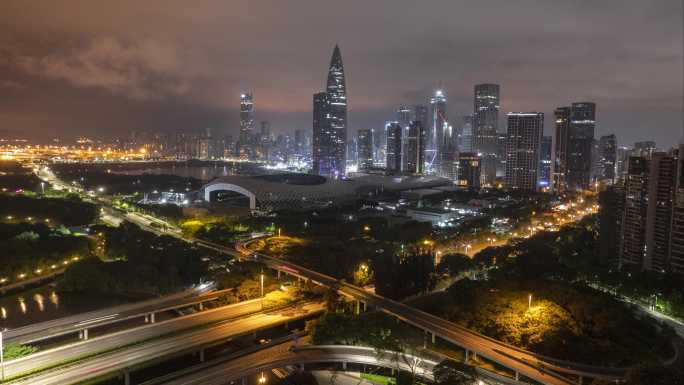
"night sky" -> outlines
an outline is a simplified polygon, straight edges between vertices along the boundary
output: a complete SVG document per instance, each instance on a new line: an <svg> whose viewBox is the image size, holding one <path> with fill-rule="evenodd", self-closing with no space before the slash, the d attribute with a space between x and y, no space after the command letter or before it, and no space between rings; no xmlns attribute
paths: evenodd
<svg viewBox="0 0 684 385"><path fill-rule="evenodd" d="M576 101L597 102L597 136L615 132L621 145L654 138L662 148L681 140L683 127L683 17L682 0L591 0L367 1L120 1L51 1L1 0L0 5L0 136L16 136L38 139L84 135L109 138L124 135L131 130L164 131L210 127L236 134L239 126L238 109L240 90L249 89L254 93L257 120L270 120L275 132L290 132L296 128L311 128L312 94L324 89L327 67L335 42L340 44L346 72L349 103L349 133L365 127L381 127L399 104L425 103L432 89L442 85L448 96L448 115L452 120L472 110L473 84L492 81L502 86L502 111L540 111L547 114L546 131L551 132L553 108Z"/></svg>

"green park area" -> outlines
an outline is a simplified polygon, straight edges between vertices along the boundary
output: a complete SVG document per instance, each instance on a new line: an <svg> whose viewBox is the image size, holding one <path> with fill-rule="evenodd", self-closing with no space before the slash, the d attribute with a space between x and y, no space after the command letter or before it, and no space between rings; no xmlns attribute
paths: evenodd
<svg viewBox="0 0 684 385"><path fill-rule="evenodd" d="M70 266L58 284L58 290L65 292L78 292L101 293L135 296L148 296L168 293L193 284L198 284L205 275L208 268L207 264L203 259L205 251L185 242L169 236L159 236L141 229L136 225L125 222L117 228L99 225L91 228L99 248L98 253L99 258L91 258Z"/></svg>

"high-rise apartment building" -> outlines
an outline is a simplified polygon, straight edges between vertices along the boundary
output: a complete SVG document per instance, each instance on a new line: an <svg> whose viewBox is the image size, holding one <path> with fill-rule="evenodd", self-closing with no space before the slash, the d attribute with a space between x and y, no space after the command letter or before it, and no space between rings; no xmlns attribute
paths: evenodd
<svg viewBox="0 0 684 385"><path fill-rule="evenodd" d="M498 117L500 106L500 87L496 84L479 84L474 86L474 110L473 133L473 139L472 143L473 151L481 154L482 158L482 180L485 185L492 185L496 179L497 157L497 147Z"/></svg>
<svg viewBox="0 0 684 385"><path fill-rule="evenodd" d="M645 254L646 240L646 225L648 194L649 161L644 157L630 157L628 163L628 170L625 182L625 198L620 249L620 256L619 267L622 269L630 269L641 270L643 266L643 262Z"/></svg>
<svg viewBox="0 0 684 385"><path fill-rule="evenodd" d="M676 168L674 196L672 218L670 241L670 252L668 264L668 270L673 273L684 276L684 144L680 144L676 155Z"/></svg>
<svg viewBox="0 0 684 385"><path fill-rule="evenodd" d="M648 193L646 227L646 239L645 258L642 265L644 270L665 272L669 254L675 180L677 161L672 154L656 152L651 155L648 180Z"/></svg>
<svg viewBox="0 0 684 385"><path fill-rule="evenodd" d="M386 170L392 172L400 172L402 163L402 137L403 129L399 122L390 122L387 127L387 135Z"/></svg>
<svg viewBox="0 0 684 385"><path fill-rule="evenodd" d="M357 164L359 170L363 170L368 169L373 167L373 129L359 129L357 135Z"/></svg>
<svg viewBox="0 0 684 385"><path fill-rule="evenodd" d="M619 185L610 185L604 190L599 193L599 203L600 209L598 214L599 232L598 252L601 265L611 267L617 267L619 264L619 260L623 217L625 200L625 195L624 186Z"/></svg>
<svg viewBox="0 0 684 385"><path fill-rule="evenodd" d="M523 113L517 112L512 112L507 114L507 118L506 173L505 179L507 188L516 190L531 191L537 190L539 177L540 165L540 150L543 131L544 113L532 112Z"/></svg>
<svg viewBox="0 0 684 385"><path fill-rule="evenodd" d="M624 181L626 177L628 168L629 158L634 150L625 146L621 146L617 148L616 163L616 182Z"/></svg>
<svg viewBox="0 0 684 385"><path fill-rule="evenodd" d="M333 52L328 72L326 92L318 93L314 95L313 129L314 133L313 172L317 174L332 177L336 177L345 173L347 148L346 143L347 108L346 85L343 64L339 47L336 45Z"/></svg>

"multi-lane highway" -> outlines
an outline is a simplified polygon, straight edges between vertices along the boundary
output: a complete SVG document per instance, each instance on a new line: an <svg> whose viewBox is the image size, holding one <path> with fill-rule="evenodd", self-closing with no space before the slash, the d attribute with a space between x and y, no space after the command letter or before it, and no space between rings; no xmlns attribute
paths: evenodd
<svg viewBox="0 0 684 385"><path fill-rule="evenodd" d="M318 303L309 303L271 312L262 312L235 320L221 323L184 333L173 333L168 336L132 346L126 349L96 356L58 369L48 371L22 380L18 380L11 383L39 385L70 384L105 375L117 371L121 371L157 358L195 349L210 345L214 343L250 333L256 331L317 314L323 311L323 305ZM198 314L203 320L208 322L208 312ZM146 340L145 336L136 336L139 341Z"/></svg>
<svg viewBox="0 0 684 385"><path fill-rule="evenodd" d="M168 385L223 385L231 381L256 375L260 372L296 364L325 363L335 362L342 363L356 363L393 368L415 373L417 377L433 380L432 368L438 362L408 355L398 357L392 352L377 352L371 348L348 346L316 346L294 347L292 342L287 342L279 345L237 358L224 364L202 370L164 383Z"/></svg>
<svg viewBox="0 0 684 385"><path fill-rule="evenodd" d="M58 337L63 335L77 333L85 329L90 329L135 318L148 316L155 313L189 306L214 300L227 291L209 291L214 285L204 284L182 292L139 302L111 307L34 324L3 332L5 343L28 344L51 338Z"/></svg>
<svg viewBox="0 0 684 385"><path fill-rule="evenodd" d="M79 359L162 336L171 333L177 333L187 329L213 323L224 320L243 316L261 311L261 299L257 299L176 318L121 331L35 353L25 357L5 362L5 376L10 378L15 376L64 363L72 360Z"/></svg>
<svg viewBox="0 0 684 385"><path fill-rule="evenodd" d="M626 369L618 368L606 368L558 360L523 350L488 337L456 324L406 305L380 296L340 280L267 255L257 254L258 259L272 268L313 281L332 288L343 294L387 313L443 339L462 347L472 353L477 354L512 370L518 375L522 375L545 384L562 385L574 384L574 380L566 377L567 375L588 378L595 378L610 381L619 381L624 379ZM245 244L237 244L236 249L244 255L254 256L254 253L247 249ZM213 245L220 250L220 245Z"/></svg>

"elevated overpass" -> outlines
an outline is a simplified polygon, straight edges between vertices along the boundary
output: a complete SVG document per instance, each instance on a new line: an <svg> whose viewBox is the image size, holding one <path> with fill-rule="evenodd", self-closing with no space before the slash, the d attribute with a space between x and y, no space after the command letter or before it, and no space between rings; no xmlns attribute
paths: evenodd
<svg viewBox="0 0 684 385"><path fill-rule="evenodd" d="M141 327L133 330L97 338L61 348L50 350L6 363L6 377L12 377L44 367L49 367L67 362L72 359L74 363L15 380L8 383L39 385L76 383L118 372L124 374L125 384L129 384L130 368L164 357L191 351L199 351L202 357L204 348L229 339L252 333L258 330L268 328L321 313L324 309L322 304L306 304L268 312L261 312L247 316L255 307L260 308L260 299L247 303L216 309L193 315ZM229 315L234 318L241 317L227 322L215 323ZM116 347L127 347L121 350Z"/></svg>
<svg viewBox="0 0 684 385"><path fill-rule="evenodd" d="M210 286L204 286L195 288L183 292L130 304L121 305L38 323L5 331L3 336L6 343L29 344L70 334L79 334L80 339L88 339L88 330L137 318L144 318L146 322L155 323L156 313L198 305L201 309L203 304L217 299L231 290L209 291Z"/></svg>
<svg viewBox="0 0 684 385"><path fill-rule="evenodd" d="M438 337L465 349L466 355L476 354L515 372L516 380L521 375L544 384L559 385L581 384L586 379L597 379L617 383L623 382L627 368L608 368L565 361L527 351L491 338L459 325L406 305L402 303L385 298L343 281L311 270L298 265L262 254L252 252L246 248L247 243L236 244L236 250L247 257L257 259L272 269L332 288L341 294L357 301L357 309L370 306L391 315L428 333L434 341ZM211 244L218 249L222 249L220 245Z"/></svg>

